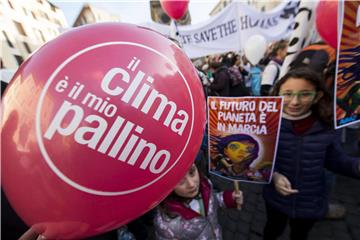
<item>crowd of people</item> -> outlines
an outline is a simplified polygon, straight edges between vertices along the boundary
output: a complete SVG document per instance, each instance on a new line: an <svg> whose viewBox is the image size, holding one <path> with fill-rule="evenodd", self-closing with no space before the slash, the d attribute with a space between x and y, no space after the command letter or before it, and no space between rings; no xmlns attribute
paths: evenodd
<svg viewBox="0 0 360 240"><path fill-rule="evenodd" d="M279 77L282 64L286 56L287 48L287 40L281 40L270 45L264 57L259 63L254 65L249 62L244 54L240 54L232 52L221 54L211 55L204 58L194 60L194 64L198 70L200 78L208 96L230 96L234 97L243 96L268 96L271 88Z"/></svg>
<svg viewBox="0 0 360 240"><path fill-rule="evenodd" d="M346 156L340 146L339 133L333 130L333 116L332 109L334 80L335 76L335 50L323 43L316 43L304 48L290 65L288 71L284 76L280 77L281 68L287 52L287 41L281 40L270 45L266 55L257 65L250 64L245 57L232 53L207 57L202 65L195 61L196 67L207 75L208 81L201 80L208 96L266 96L271 95L284 97L283 115L274 174L270 185L265 185L263 193L267 212L267 220L263 235L263 239L277 239L283 232L288 222L290 226L290 239L307 239L308 234L316 221L325 217L339 218L346 214L342 205L329 204L328 198L332 188L334 175L327 170L348 176L359 178L359 158L353 158ZM238 80L237 89L233 88L235 75Z"/></svg>
<svg viewBox="0 0 360 240"><path fill-rule="evenodd" d="M231 52L194 60L206 96L283 96L284 106L275 166L271 184L264 185L263 192L267 215L266 225L263 234L263 239L276 239L282 235L288 223L290 227L290 239L306 239L315 222L325 217L329 209L329 188L327 170L340 174L360 179L360 158L346 156L340 145L339 135L333 128L332 97L334 76L335 51L325 44L319 43L302 51L294 61L285 75L281 77L280 72L287 50L287 41L281 40L270 45L263 59L257 65L252 65L244 55ZM212 183L206 176L208 172L202 172L194 163L183 178L176 186L172 193L158 206L146 215L119 229L112 235L106 234L92 239L147 239L146 230L143 236L138 235L144 227L139 227L146 221L151 223L157 239L222 239L221 228L218 222L217 207L241 208L243 201L243 194L240 190L219 192L214 189ZM35 239L39 237L30 230L29 237L25 234L22 239ZM314 58L314 51L325 53L323 58ZM131 224L136 224L135 230L131 230Z"/></svg>

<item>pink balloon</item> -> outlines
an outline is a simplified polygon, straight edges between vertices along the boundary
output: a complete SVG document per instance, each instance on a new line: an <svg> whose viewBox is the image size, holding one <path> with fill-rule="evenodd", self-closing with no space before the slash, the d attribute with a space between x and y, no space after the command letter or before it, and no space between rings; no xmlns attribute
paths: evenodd
<svg viewBox="0 0 360 240"><path fill-rule="evenodd" d="M338 19L338 1L320 1L317 7L316 12L316 26L319 33L323 40L329 44L331 46L336 49L337 47L337 41L338 33L337 29Z"/></svg>
<svg viewBox="0 0 360 240"><path fill-rule="evenodd" d="M178 20L182 18L185 14L188 8L189 0L160 0L161 5L166 14L171 18L175 20Z"/></svg>
<svg viewBox="0 0 360 240"><path fill-rule="evenodd" d="M77 239L99 234L123 225L154 207L170 192L185 173L195 158L201 143L205 122L205 98L195 68L185 54L172 42L156 32L130 24L104 23L80 27L67 32L42 47L18 69L2 100L2 185L11 204L22 219L50 239Z"/></svg>

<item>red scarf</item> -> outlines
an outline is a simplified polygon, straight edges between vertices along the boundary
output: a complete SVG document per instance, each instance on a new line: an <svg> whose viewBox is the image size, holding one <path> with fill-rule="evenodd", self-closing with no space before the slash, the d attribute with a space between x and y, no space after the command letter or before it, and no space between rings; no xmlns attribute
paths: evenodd
<svg viewBox="0 0 360 240"><path fill-rule="evenodd" d="M297 120L291 120L292 122L293 129L296 135L301 135L305 133L305 132L311 128L315 121L313 114L312 114L307 117L303 119Z"/></svg>

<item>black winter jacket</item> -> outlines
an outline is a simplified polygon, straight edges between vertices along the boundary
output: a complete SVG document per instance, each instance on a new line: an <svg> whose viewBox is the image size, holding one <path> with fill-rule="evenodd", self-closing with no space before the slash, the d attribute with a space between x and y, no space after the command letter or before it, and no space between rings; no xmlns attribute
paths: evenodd
<svg viewBox="0 0 360 240"><path fill-rule="evenodd" d="M210 89L212 93L209 95L214 96L230 96L230 76L228 72L228 68L224 66L221 66L220 68L215 71L213 75L214 79L213 83L210 85Z"/></svg>

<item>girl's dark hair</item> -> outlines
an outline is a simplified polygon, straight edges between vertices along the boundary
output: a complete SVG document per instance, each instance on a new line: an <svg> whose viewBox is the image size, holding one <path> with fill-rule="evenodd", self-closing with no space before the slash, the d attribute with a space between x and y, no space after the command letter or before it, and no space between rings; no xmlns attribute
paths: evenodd
<svg viewBox="0 0 360 240"><path fill-rule="evenodd" d="M236 55L234 53L230 52L226 54L225 54L223 58L222 63L223 64L228 67L230 67L234 65L236 61Z"/></svg>
<svg viewBox="0 0 360 240"><path fill-rule="evenodd" d="M272 90L271 95L275 96L279 96L279 92L282 85L290 78L299 78L304 79L313 85L314 85L317 92L322 91L323 95L311 108L314 115L321 121L329 126L329 127L333 125L332 98L330 93L325 85L325 81L318 73L307 67L302 68L298 68L291 70L286 74L277 82Z"/></svg>
<svg viewBox="0 0 360 240"><path fill-rule="evenodd" d="M173 190L166 198L166 199L161 202L158 206L160 210L161 214L163 214L170 218L175 218L180 215L179 214L175 212L172 212L169 208L167 204L167 201L174 201L184 203L184 204L190 201L190 199L178 196L178 194L177 196Z"/></svg>

